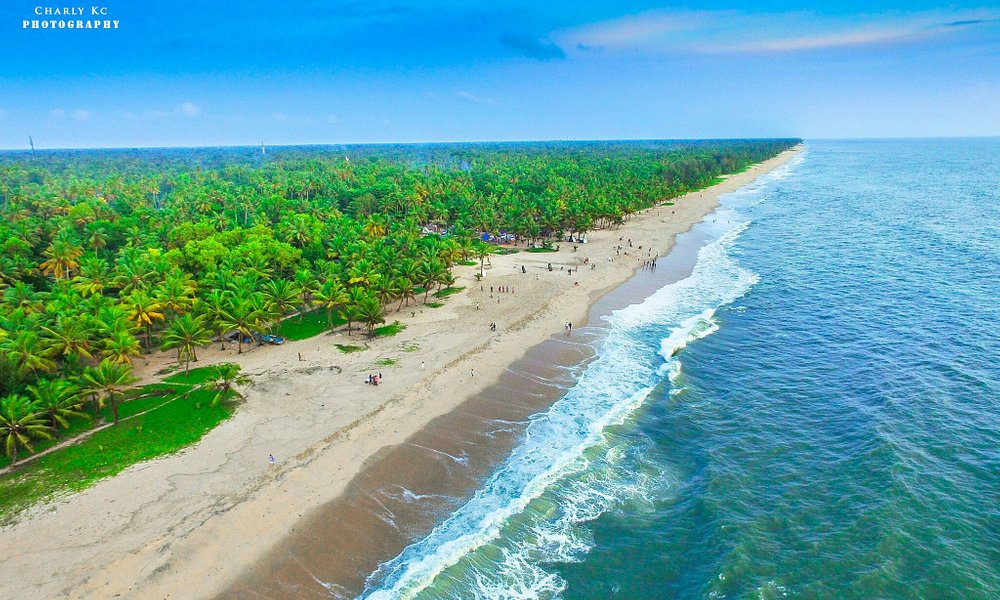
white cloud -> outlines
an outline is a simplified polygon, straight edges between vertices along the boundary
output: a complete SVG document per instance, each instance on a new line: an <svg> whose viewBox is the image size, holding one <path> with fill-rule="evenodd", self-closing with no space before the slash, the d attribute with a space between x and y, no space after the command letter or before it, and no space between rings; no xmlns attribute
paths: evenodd
<svg viewBox="0 0 1000 600"><path fill-rule="evenodd" d="M201 114L201 108L193 103L189 101L183 103L178 106L178 111L183 115L187 117L195 117Z"/></svg>
<svg viewBox="0 0 1000 600"><path fill-rule="evenodd" d="M72 119L76 121L85 121L90 119L94 115L90 111L83 109L75 109L71 114Z"/></svg>
<svg viewBox="0 0 1000 600"><path fill-rule="evenodd" d="M496 105L497 101L487 98L480 97L466 91L460 91L456 93L456 96L460 98L474 103L486 105Z"/></svg>
<svg viewBox="0 0 1000 600"><path fill-rule="evenodd" d="M51 109L48 114L52 118L61 119L66 117L66 112L62 109Z"/></svg>
<svg viewBox="0 0 1000 600"><path fill-rule="evenodd" d="M748 14L735 11L663 11L657 10L606 20L556 32L552 36L563 49L582 51L626 51L704 53L739 53L790 52L919 41L949 35L971 27L996 25L1000 12L984 10L970 11L929 11L907 14L830 16L804 12Z"/></svg>

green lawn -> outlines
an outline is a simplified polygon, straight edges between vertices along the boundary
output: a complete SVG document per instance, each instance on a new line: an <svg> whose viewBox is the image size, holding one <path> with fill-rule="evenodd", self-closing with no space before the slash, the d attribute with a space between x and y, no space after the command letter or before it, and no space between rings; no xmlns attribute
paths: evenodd
<svg viewBox="0 0 1000 600"><path fill-rule="evenodd" d="M343 353L347 354L359 352L363 351L367 348L363 346L347 344L335 344L335 347Z"/></svg>
<svg viewBox="0 0 1000 600"><path fill-rule="evenodd" d="M328 330L326 309L317 309L300 316L294 316L282 321L279 326L276 334L290 341L296 341L313 337ZM332 320L333 326L336 327L347 323L334 312Z"/></svg>
<svg viewBox="0 0 1000 600"><path fill-rule="evenodd" d="M554 252L558 251L552 247L534 247L532 248L527 248L525 252L533 253L537 253Z"/></svg>
<svg viewBox="0 0 1000 600"><path fill-rule="evenodd" d="M433 293L432 296L436 298L440 298L442 299L462 291L466 288L463 287L452 287L448 288L445 288Z"/></svg>
<svg viewBox="0 0 1000 600"><path fill-rule="evenodd" d="M406 326L398 321L395 321L394 323L373 329L373 337L389 337L397 334L404 330Z"/></svg>
<svg viewBox="0 0 1000 600"><path fill-rule="evenodd" d="M39 501L84 489L99 480L116 474L133 464L176 451L196 442L207 432L233 414L234 406L224 403L212 407L213 391L193 388L193 382L201 383L212 377L217 367L206 367L192 371L186 381L167 384L153 384L140 388L140 398L120 403L119 412L122 419L146 411L150 411L98 432L78 443L58 450L12 472L0 476L0 523L9 523L21 512ZM75 420L63 439L82 433L93 426L93 420L89 417ZM107 406L101 410L102 417L111 420L111 407ZM36 445L35 449L39 451L57 442ZM183 378L182 373L168 379Z"/></svg>

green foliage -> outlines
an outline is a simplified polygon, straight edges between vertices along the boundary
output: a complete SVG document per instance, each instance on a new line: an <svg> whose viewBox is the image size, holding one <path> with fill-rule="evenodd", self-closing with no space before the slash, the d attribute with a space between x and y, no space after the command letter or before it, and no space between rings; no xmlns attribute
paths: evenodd
<svg viewBox="0 0 1000 600"><path fill-rule="evenodd" d="M383 358L376 361L375 365L379 367L393 367L398 365L398 359L394 358Z"/></svg>
<svg viewBox="0 0 1000 600"><path fill-rule="evenodd" d="M367 347L363 346L347 344L335 344L336 348L343 353L347 354L359 352L363 351L367 349Z"/></svg>
<svg viewBox="0 0 1000 600"><path fill-rule="evenodd" d="M440 290L434 293L433 296L440 299L443 299L455 294L459 293L465 289L464 287L452 287Z"/></svg>
<svg viewBox="0 0 1000 600"><path fill-rule="evenodd" d="M372 337L390 337L396 335L405 329L407 327L398 321L395 321L394 323L384 326L376 328L372 331Z"/></svg>
<svg viewBox="0 0 1000 600"><path fill-rule="evenodd" d="M277 335L291 341L307 339L320 334L328 329L327 317L324 310L315 310L304 314L301 319L297 317L286 318L280 323L277 329ZM333 314L332 319L332 327L339 327L347 322L337 314Z"/></svg>

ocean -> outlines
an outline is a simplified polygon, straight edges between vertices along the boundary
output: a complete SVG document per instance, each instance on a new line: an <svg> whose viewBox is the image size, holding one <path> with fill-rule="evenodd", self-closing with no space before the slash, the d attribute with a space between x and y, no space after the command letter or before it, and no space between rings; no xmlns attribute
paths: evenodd
<svg viewBox="0 0 1000 600"><path fill-rule="evenodd" d="M560 399L535 414L507 454L463 503L369 576L362 598L559 598L568 599L751 598L1000 598L1000 154L1000 140L812 141L794 160L723 199L723 206L687 235L687 244L698 242L688 274L635 303L604 316L601 336L592 336L596 357L586 364Z"/></svg>

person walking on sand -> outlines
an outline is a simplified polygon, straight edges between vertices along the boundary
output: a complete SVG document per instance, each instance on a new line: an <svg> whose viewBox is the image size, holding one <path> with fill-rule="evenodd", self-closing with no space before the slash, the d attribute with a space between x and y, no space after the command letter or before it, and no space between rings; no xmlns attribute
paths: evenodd
<svg viewBox="0 0 1000 600"><path fill-rule="evenodd" d="M421 371L424 371L425 369L425 362L423 361L421 361Z"/></svg>
<svg viewBox="0 0 1000 600"><path fill-rule="evenodd" d="M472 379L473 378L475 377L475 371L473 367L470 371L470 375Z"/></svg>
<svg viewBox="0 0 1000 600"><path fill-rule="evenodd" d="M275 457L272 455L274 454L269 454L269 455L268 459L269 465L273 467L275 464Z"/></svg>

